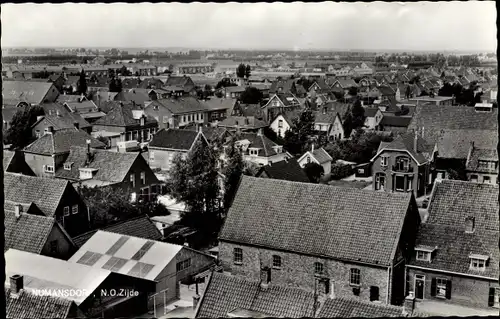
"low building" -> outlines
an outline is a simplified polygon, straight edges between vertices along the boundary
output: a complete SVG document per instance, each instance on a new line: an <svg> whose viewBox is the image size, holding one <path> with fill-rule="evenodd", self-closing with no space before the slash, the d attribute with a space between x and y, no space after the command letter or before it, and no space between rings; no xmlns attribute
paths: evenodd
<svg viewBox="0 0 500 319"><path fill-rule="evenodd" d="M489 309L491 315L497 315L500 304L499 267L499 253L498 244L499 240L498 203L499 190L497 185L490 185L452 180L444 180L436 183L430 200L428 220L420 227L417 236L415 250L406 268L406 292L412 292L421 309L425 309L426 303L453 304L480 309Z"/></svg>
<svg viewBox="0 0 500 319"><path fill-rule="evenodd" d="M430 103L437 106L452 106L454 102L454 98L452 97L440 96L432 96L434 97L428 96L421 96L417 97L414 97L407 100L417 102L417 105L420 104Z"/></svg>
<svg viewBox="0 0 500 319"><path fill-rule="evenodd" d="M298 119L300 116L300 110L294 109L295 110L285 111L279 114L273 119L270 122L269 128L276 133L278 137L284 138L287 131L293 127L294 123L294 119Z"/></svg>
<svg viewBox="0 0 500 319"><path fill-rule="evenodd" d="M384 116L381 110L377 107L366 107L364 116L366 117L364 125L366 129L371 130L375 130L379 125Z"/></svg>
<svg viewBox="0 0 500 319"><path fill-rule="evenodd" d="M3 100L22 101L26 102L30 105L38 105L44 103L54 102L59 95L59 90L52 84L54 83L29 81L3 81L2 88Z"/></svg>
<svg viewBox="0 0 500 319"><path fill-rule="evenodd" d="M32 133L36 138L40 138L42 136L47 132L50 127L55 131L66 129L74 129L81 130L90 135L92 128L91 124L87 122L84 118L77 113L73 113L61 111L62 112L56 111L56 113L51 115L39 116L37 121L33 124L32 129Z"/></svg>
<svg viewBox="0 0 500 319"><path fill-rule="evenodd" d="M241 131L242 132L251 132L255 133L267 127L267 124L263 121L259 120L252 116L230 116L225 119L217 124L218 127L223 128L231 132Z"/></svg>
<svg viewBox="0 0 500 319"><path fill-rule="evenodd" d="M248 132L239 134L236 139L237 139L236 144L242 152L243 158L245 160L262 166L285 160L292 157L289 153L283 150L283 146L275 143L269 139L260 130L256 133L252 133Z"/></svg>
<svg viewBox="0 0 500 319"><path fill-rule="evenodd" d="M377 130L381 131L397 133L404 133L408 131L408 128L413 118L409 117L403 116L383 115L383 116L376 127Z"/></svg>
<svg viewBox="0 0 500 319"><path fill-rule="evenodd" d="M498 175L499 171L498 162L498 153L496 149L484 149L475 147L474 142L471 143L465 166L468 181L489 184L498 184Z"/></svg>
<svg viewBox="0 0 500 319"><path fill-rule="evenodd" d="M260 168L255 177L266 178L270 178L274 179L285 180L299 182L311 182L295 158L290 158L283 161L275 162L270 165L266 165Z"/></svg>
<svg viewBox="0 0 500 319"><path fill-rule="evenodd" d="M208 114L209 110L208 106L194 97L190 96L185 96L181 97L177 97L169 99L163 99L155 100L144 109L144 113L153 118L158 122L159 129L182 128L192 123L199 124L205 124L209 122Z"/></svg>
<svg viewBox="0 0 500 319"><path fill-rule="evenodd" d="M323 148L315 149L313 144L311 151L308 151L301 156L298 160L299 165L303 168L310 163L315 163L319 165L323 168L323 174L327 175L331 173L331 168L333 159Z"/></svg>

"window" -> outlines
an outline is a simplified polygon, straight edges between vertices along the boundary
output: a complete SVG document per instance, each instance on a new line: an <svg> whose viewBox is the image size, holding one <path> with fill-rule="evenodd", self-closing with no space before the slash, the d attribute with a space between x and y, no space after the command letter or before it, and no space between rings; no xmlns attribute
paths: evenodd
<svg viewBox="0 0 500 319"><path fill-rule="evenodd" d="M396 165L395 169L399 171L407 171L409 168L409 158L407 157L397 157L396 160Z"/></svg>
<svg viewBox="0 0 500 319"><path fill-rule="evenodd" d="M150 161L154 161L155 159L154 155L154 151L150 151L149 156Z"/></svg>
<svg viewBox="0 0 500 319"><path fill-rule="evenodd" d="M488 304L489 307L500 308L500 288L490 287L489 291L489 295Z"/></svg>
<svg viewBox="0 0 500 319"><path fill-rule="evenodd" d="M282 265L282 263L281 256L275 255L272 256L273 260L273 268L276 269L281 269Z"/></svg>
<svg viewBox="0 0 500 319"><path fill-rule="evenodd" d="M308 156L306 160L308 164L311 163L311 158Z"/></svg>
<svg viewBox="0 0 500 319"><path fill-rule="evenodd" d="M350 285L359 286L360 284L360 269L355 268L351 268L350 273Z"/></svg>
<svg viewBox="0 0 500 319"><path fill-rule="evenodd" d="M189 258L185 260L177 263L176 266L176 271L178 272L186 269L190 267L191 265L191 259Z"/></svg>
<svg viewBox="0 0 500 319"><path fill-rule="evenodd" d="M473 182L478 182L478 175L471 175L470 177L470 181Z"/></svg>
<svg viewBox="0 0 500 319"><path fill-rule="evenodd" d="M483 183L490 184L491 182L491 180L489 176L484 176L483 179Z"/></svg>
<svg viewBox="0 0 500 319"><path fill-rule="evenodd" d="M64 170L71 170L72 164L73 163L65 163L63 164Z"/></svg>
<svg viewBox="0 0 500 319"><path fill-rule="evenodd" d="M384 156L383 157L382 155L380 164L383 168L384 167L388 166L388 157Z"/></svg>
<svg viewBox="0 0 500 319"><path fill-rule="evenodd" d="M242 264L243 258L243 252L241 248L234 248L233 253L233 260L234 264Z"/></svg>
<svg viewBox="0 0 500 319"><path fill-rule="evenodd" d="M430 257L431 253L426 251L417 250L417 252L416 259L422 261L430 261Z"/></svg>
<svg viewBox="0 0 500 319"><path fill-rule="evenodd" d="M186 116L182 116L182 122L186 122Z"/></svg>
<svg viewBox="0 0 500 319"><path fill-rule="evenodd" d="M130 175L130 182L132 183L132 187L135 187L135 177L133 173Z"/></svg>
<svg viewBox="0 0 500 319"><path fill-rule="evenodd" d="M378 301L379 299L379 287L375 286L371 286L370 289L370 301Z"/></svg>
<svg viewBox="0 0 500 319"><path fill-rule="evenodd" d="M395 176L395 190L398 191L405 191L405 180L404 176Z"/></svg>
<svg viewBox="0 0 500 319"><path fill-rule="evenodd" d="M200 116L200 120L203 120L203 113L201 113Z"/></svg>
<svg viewBox="0 0 500 319"><path fill-rule="evenodd" d="M249 149L249 151L250 155L257 156L258 154L258 149Z"/></svg>
<svg viewBox="0 0 500 319"><path fill-rule="evenodd" d="M486 268L486 260L482 259L479 259L471 258L470 268L473 270L475 270L484 271Z"/></svg>
<svg viewBox="0 0 500 319"><path fill-rule="evenodd" d="M432 284L431 291L433 295L439 298L443 298L450 299L451 295L451 281L444 278L433 278L432 280Z"/></svg>
<svg viewBox="0 0 500 319"><path fill-rule="evenodd" d="M137 198L137 194L134 192L132 193L131 194L131 201L132 203L136 202Z"/></svg>
<svg viewBox="0 0 500 319"><path fill-rule="evenodd" d="M44 171L46 172L53 173L54 171L54 166L50 165L44 165Z"/></svg>
<svg viewBox="0 0 500 319"><path fill-rule="evenodd" d="M163 122L164 124L168 123L168 117L167 116L163 116Z"/></svg>
<svg viewBox="0 0 500 319"><path fill-rule="evenodd" d="M77 214L78 212L78 205L73 205L72 208L72 214Z"/></svg>
<svg viewBox="0 0 500 319"><path fill-rule="evenodd" d="M64 216L69 216L70 214L70 208L69 206L65 206L63 210Z"/></svg>
<svg viewBox="0 0 500 319"><path fill-rule="evenodd" d="M384 190L385 186L385 174L383 173L377 173L375 177L375 189L378 190Z"/></svg>
<svg viewBox="0 0 500 319"><path fill-rule="evenodd" d="M323 274L324 270L324 266L323 263L317 262L315 262L314 265L315 274Z"/></svg>
<svg viewBox="0 0 500 319"><path fill-rule="evenodd" d="M146 176L145 172L141 172L140 175L142 185L145 185L146 183L146 178L145 174Z"/></svg>
<svg viewBox="0 0 500 319"><path fill-rule="evenodd" d="M412 186L413 180L412 178L407 178L407 182L406 189L407 191L411 191L412 190Z"/></svg>
<svg viewBox="0 0 500 319"><path fill-rule="evenodd" d="M54 240L50 242L50 252L53 253L57 253L58 251L58 241L56 240Z"/></svg>
<svg viewBox="0 0 500 319"><path fill-rule="evenodd" d="M279 120L278 122L278 126L279 128L283 128L283 120Z"/></svg>

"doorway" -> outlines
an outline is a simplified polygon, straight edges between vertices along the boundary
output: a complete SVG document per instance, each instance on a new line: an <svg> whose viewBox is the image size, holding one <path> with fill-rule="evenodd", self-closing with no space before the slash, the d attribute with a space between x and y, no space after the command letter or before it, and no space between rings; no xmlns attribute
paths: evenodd
<svg viewBox="0 0 500 319"><path fill-rule="evenodd" d="M415 275L415 298L418 299L424 299L425 280L425 276L423 275Z"/></svg>

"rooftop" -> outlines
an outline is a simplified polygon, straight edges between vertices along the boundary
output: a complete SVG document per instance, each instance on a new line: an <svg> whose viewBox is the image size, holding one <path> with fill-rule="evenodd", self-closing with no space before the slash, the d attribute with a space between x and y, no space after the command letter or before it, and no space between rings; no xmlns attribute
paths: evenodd
<svg viewBox="0 0 500 319"><path fill-rule="evenodd" d="M310 182L309 179L298 163L296 159L290 157L290 159L277 162L271 164L273 165L266 165L262 167L257 175L258 177L264 171L269 178L307 183Z"/></svg>
<svg viewBox="0 0 500 319"><path fill-rule="evenodd" d="M149 144L150 147L157 148L171 149L183 151L187 151L190 150L197 139L200 133L193 130L177 129L162 129L156 133L153 138ZM203 136L203 133L200 134Z"/></svg>
<svg viewBox="0 0 500 319"><path fill-rule="evenodd" d="M52 133L47 133L42 136L29 145L24 148L24 152L46 155L50 155L68 152L71 146L76 146L87 147L87 140L91 141L90 148L105 148L105 144L96 139L84 131L74 128L72 129L62 129L55 131Z"/></svg>

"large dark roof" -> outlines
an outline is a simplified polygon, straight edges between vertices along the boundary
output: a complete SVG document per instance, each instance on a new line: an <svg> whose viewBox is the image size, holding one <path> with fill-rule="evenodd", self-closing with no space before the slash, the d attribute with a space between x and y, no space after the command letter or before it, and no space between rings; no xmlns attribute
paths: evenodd
<svg viewBox="0 0 500 319"><path fill-rule="evenodd" d="M148 239L157 241L161 241L163 236L155 225L151 221L148 216L143 215L124 221L118 223L107 227L100 230L130 236ZM97 231L96 229L73 238L73 242L79 247L83 246Z"/></svg>
<svg viewBox="0 0 500 319"><path fill-rule="evenodd" d="M412 119L411 117L396 116L384 115L382 119L379 124L379 125L383 126L392 127L400 127L404 128L409 126Z"/></svg>
<svg viewBox="0 0 500 319"><path fill-rule="evenodd" d="M29 318L36 319L59 318L67 318L73 306L76 308L76 304L72 300L51 296L46 296L32 293L23 289L15 297L10 289L4 287L5 294L6 318Z"/></svg>
<svg viewBox="0 0 500 319"><path fill-rule="evenodd" d="M306 183L310 182L309 179L298 163L296 159L290 157L290 159L277 162L271 164L273 165L267 165L262 167L260 171L257 175L258 176L263 172L265 172L269 178L299 182L303 182Z"/></svg>
<svg viewBox="0 0 500 319"><path fill-rule="evenodd" d="M498 165L494 168L484 167L480 165L480 160L489 161L494 161L498 162L498 153L497 149L488 149L478 148L474 146L470 148L470 152L467 159L466 164L466 168L468 171L489 173L494 174L498 174Z"/></svg>
<svg viewBox="0 0 500 319"><path fill-rule="evenodd" d="M209 110L209 106L205 103L202 102L191 96L184 96L179 98L165 99L160 99L153 101L149 107L152 105L156 105L158 104L163 107L167 109L171 112L175 114L189 113L194 112L203 112Z"/></svg>
<svg viewBox="0 0 500 319"><path fill-rule="evenodd" d="M20 81L3 81L2 86L2 90L3 98L9 100L15 100L20 101L24 100L30 103L35 104L40 104L48 93L51 88L54 88L52 83L48 82L21 81Z"/></svg>
<svg viewBox="0 0 500 319"><path fill-rule="evenodd" d="M497 185L482 184L470 182L449 180L444 180L435 184L429 206L429 218L420 228L417 235L416 246L437 247L432 256L432 262L417 261L414 255L409 265L411 265L466 274L498 278L499 274L499 220L498 216L499 208L498 198L499 194L499 189ZM485 271L478 271L470 270L470 254L488 255L490 259ZM465 233L465 219L470 216L474 217L474 233Z"/></svg>
<svg viewBox="0 0 500 319"><path fill-rule="evenodd" d="M48 126L52 126L55 130L68 129L76 128L75 127L74 123L78 123L80 129L92 127L80 114L67 112L68 113L60 113L59 115L55 114L49 115L45 115L42 121L47 121Z"/></svg>
<svg viewBox="0 0 500 319"><path fill-rule="evenodd" d="M431 157L433 150L433 145L429 143L421 137L417 135L417 149L415 150L414 144L415 138L415 134L411 133L407 133L402 135L398 135L393 141L389 142L381 142L376 156L377 156L384 150L394 150L407 151L416 160L419 165L424 163Z"/></svg>
<svg viewBox="0 0 500 319"><path fill-rule="evenodd" d="M439 158L458 159L466 159L472 142L474 143L475 147L487 149L496 149L498 142L498 130L477 129L473 130L463 129L459 129L451 130L445 129L441 131L437 140L438 154Z"/></svg>
<svg viewBox="0 0 500 319"><path fill-rule="evenodd" d="M23 203L34 203L45 215L50 217L54 215L64 192L67 187L71 187L68 181L57 179L33 177L20 174L8 173L4 173L4 195L6 200Z"/></svg>
<svg viewBox="0 0 500 319"><path fill-rule="evenodd" d="M140 121L139 117L142 112L145 116L145 121L144 126L150 126L158 123L153 117L146 115L139 107L135 107L129 103L127 104L120 104L116 105L104 116L98 119L93 125L106 126L131 127L140 125ZM134 112L138 114L137 116L134 116Z"/></svg>
<svg viewBox="0 0 500 319"><path fill-rule="evenodd" d="M351 189L308 183L302 183L244 176L242 180L220 235L220 240L284 250L333 258L359 261L381 265L391 264L403 222L412 198L412 194L401 194Z"/></svg>
<svg viewBox="0 0 500 319"><path fill-rule="evenodd" d="M362 301L352 298L334 298L336 299L327 298L318 315L319 318L354 318L358 317L365 318L392 317L404 317L403 312L403 308L395 306L382 304L376 304L372 302Z"/></svg>
<svg viewBox="0 0 500 319"><path fill-rule="evenodd" d="M68 152L71 146L87 146L87 140L91 141L90 147L95 148L104 148L107 146L84 131L74 128L72 129L62 129L43 135L24 149L25 152L47 155L51 155L61 153Z"/></svg>
<svg viewBox="0 0 500 319"><path fill-rule="evenodd" d="M244 117L246 116L229 116L218 124L218 126L223 127L230 127L234 128L238 127L243 130L248 129L254 130L256 129L263 128L268 126L265 122L258 119L252 116Z"/></svg>
<svg viewBox="0 0 500 319"><path fill-rule="evenodd" d="M314 294L298 288L292 287L286 287L270 285L267 290L262 290L258 281L252 281L222 273L214 272L211 276L210 280L202 298L196 316L198 318L227 318L229 313L236 310L242 310L247 311L254 316L259 316L289 318L314 317L314 312L313 308L314 300Z"/></svg>
<svg viewBox="0 0 500 319"><path fill-rule="evenodd" d="M163 129L154 134L153 138L149 144L150 147L180 150L185 151L190 150L196 139L199 133L193 130L177 129L169 129L165 130Z"/></svg>

